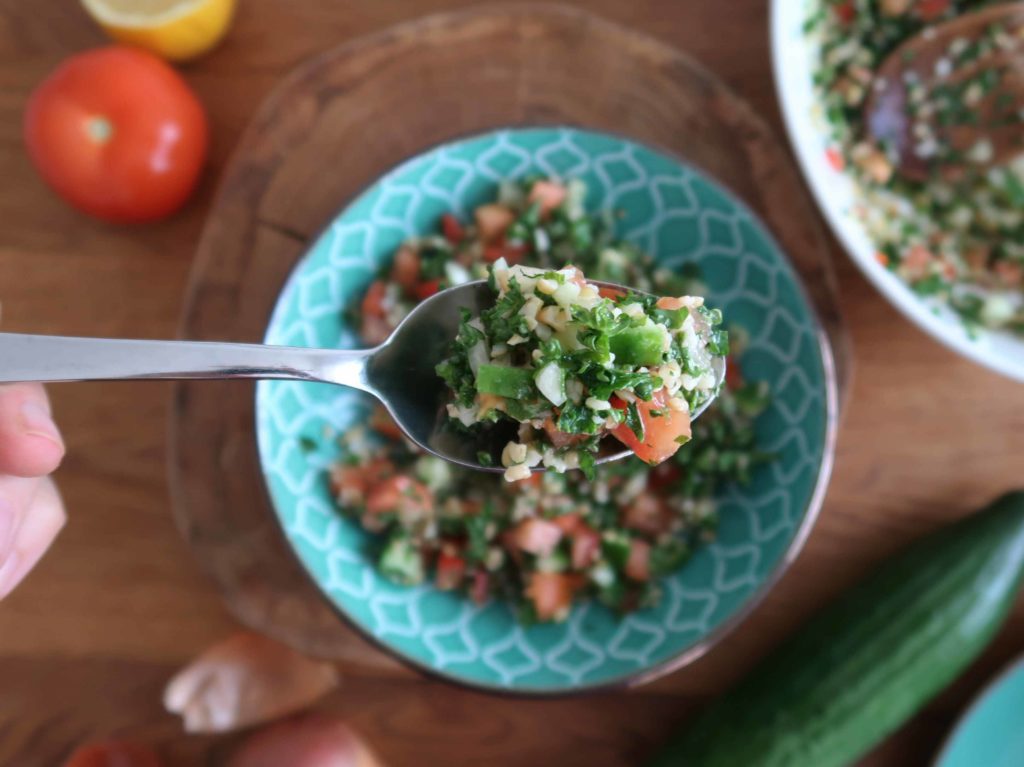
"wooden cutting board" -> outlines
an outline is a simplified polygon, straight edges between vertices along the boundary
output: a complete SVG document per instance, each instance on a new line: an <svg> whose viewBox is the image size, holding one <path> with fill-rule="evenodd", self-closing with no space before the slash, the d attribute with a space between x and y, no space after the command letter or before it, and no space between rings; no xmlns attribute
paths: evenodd
<svg viewBox="0 0 1024 767"><path fill-rule="evenodd" d="M814 218L792 215L793 206L810 207L797 175L777 140L748 106L711 75L673 48L579 11L537 6L456 13L413 22L335 49L300 66L265 101L236 150L201 238L182 327L185 338L259 340L285 276L324 224L365 187L400 160L454 137L508 125L577 125L618 133L675 153L720 179L760 214L798 267L833 340L841 383L847 380L848 360L825 243ZM354 635L327 606L282 541L266 495L256 456L252 387L246 384L212 387L207 383L184 383L177 387L172 438L174 507L180 528L239 620L308 653L378 665L394 663Z"/></svg>

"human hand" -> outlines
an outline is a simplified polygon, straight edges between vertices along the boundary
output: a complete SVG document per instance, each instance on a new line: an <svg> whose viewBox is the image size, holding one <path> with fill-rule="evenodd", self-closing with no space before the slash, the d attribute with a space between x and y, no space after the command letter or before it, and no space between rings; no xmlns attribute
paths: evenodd
<svg viewBox="0 0 1024 767"><path fill-rule="evenodd" d="M37 384L0 385L0 599L6 597L21 581L46 551L65 523L65 511L58 491L50 475L62 461L65 449L61 436L51 417L50 405L43 387Z"/></svg>

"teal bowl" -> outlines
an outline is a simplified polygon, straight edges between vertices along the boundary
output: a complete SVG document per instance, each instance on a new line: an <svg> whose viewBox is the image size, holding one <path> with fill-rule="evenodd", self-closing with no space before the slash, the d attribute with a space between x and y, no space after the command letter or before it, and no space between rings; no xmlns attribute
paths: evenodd
<svg viewBox="0 0 1024 767"><path fill-rule="evenodd" d="M257 431L261 466L283 534L313 581L336 610L367 637L418 669L473 687L494 691L544 695L639 683L698 658L751 610L796 556L816 518L831 466L838 395L829 348L811 305L786 257L749 208L690 164L620 137L570 128L506 129L455 141L418 155L394 168L337 215L294 269L278 300L265 338L268 344L347 348L361 344L354 327L347 323L343 310L357 299L403 239L436 230L439 217L450 210L465 220L476 205L493 198L500 180L536 173L584 180L588 188L587 208L619 210L618 234L654 255L660 265L673 270L693 261L701 266L711 303L723 309L728 323L745 327L751 340L739 363L748 377L769 382L774 402L756 424L762 445L778 454L778 461L757 471L748 487L731 487L719 500L720 525L716 539L667 580L660 605L621 618L594 602L577 606L564 624L520 627L508 606L496 601L482 607L430 586L401 587L382 578L367 555L368 535L336 511L324 472L336 455L335 441L324 435L340 434L368 416L367 397L344 388L298 382L262 381L257 388Z"/></svg>
<svg viewBox="0 0 1024 767"><path fill-rule="evenodd" d="M958 722L934 763L935 767L1018 767L1024 764L1024 727L1021 722L1024 709L1024 658L1020 658L1005 670L981 692Z"/></svg>

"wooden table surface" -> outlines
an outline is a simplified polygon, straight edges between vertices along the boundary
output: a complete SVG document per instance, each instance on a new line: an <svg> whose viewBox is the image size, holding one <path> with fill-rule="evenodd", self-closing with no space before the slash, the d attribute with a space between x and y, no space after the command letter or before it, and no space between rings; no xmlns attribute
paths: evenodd
<svg viewBox="0 0 1024 767"><path fill-rule="evenodd" d="M840 436L835 472L823 512L802 556L766 601L742 627L696 664L635 692L547 702L492 698L423 679L368 654L342 666L345 682L322 706L349 716L389 764L633 765L694 708L727 686L814 609L902 543L974 508L1004 490L1024 484L1024 388L960 359L896 315L833 244L855 351L855 376ZM235 626L172 524L165 467L169 390L163 383L54 386L51 394L70 449L58 477L69 507L70 523L40 567L14 595L0 605L0 766L57 765L75 742L115 733L151 740L174 765L219 764L232 739L187 738L159 705L162 686L175 669ZM293 65L338 43L414 16L467 3L426 0L359 2L352 0L241 0L240 15L223 47L183 71L208 108L213 130L212 162L199 193L181 213L160 225L132 228L103 225L76 213L54 197L32 170L21 141L21 117L30 90L68 54L105 42L76 4L61 0L0 0L0 298L6 331L161 338L174 336L195 244L218 177L245 124L264 96ZM687 50L715 71L781 130L770 74L765 0L715 0L600 2L578 4ZM988 652L954 686L863 762L868 765L927 765L949 724L981 684L1024 647L1024 610L1019 606ZM793 216L817 216L813 209L794 209Z"/></svg>

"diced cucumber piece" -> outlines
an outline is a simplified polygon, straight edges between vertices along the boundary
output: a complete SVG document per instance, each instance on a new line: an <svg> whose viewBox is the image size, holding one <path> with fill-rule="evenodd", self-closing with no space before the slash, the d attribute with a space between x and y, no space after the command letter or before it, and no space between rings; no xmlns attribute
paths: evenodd
<svg viewBox="0 0 1024 767"><path fill-rule="evenodd" d="M605 558L613 568L620 570L625 567L629 557L630 547L630 537L624 532L615 530L611 530L604 533L602 537L602 553Z"/></svg>
<svg viewBox="0 0 1024 767"><path fill-rule="evenodd" d="M528 369L489 364L483 364L478 368L476 376L476 387L479 392L491 394L508 398L521 399L529 397L533 390L533 371Z"/></svg>
<svg viewBox="0 0 1024 767"><path fill-rule="evenodd" d="M421 456L415 463L415 473L418 479L423 482L432 490L439 490L451 482L452 475L449 462L433 456Z"/></svg>
<svg viewBox="0 0 1024 767"><path fill-rule="evenodd" d="M663 357L662 345L663 341L663 331L656 325L651 324L638 327L629 328L610 337L610 350L615 356L615 362L620 365L641 366L650 366L659 364Z"/></svg>
<svg viewBox="0 0 1024 767"><path fill-rule="evenodd" d="M421 583L424 579L424 570L422 556L407 536L399 534L391 537L382 551L379 562L379 569L384 576L397 583L404 585L415 585Z"/></svg>
<svg viewBox="0 0 1024 767"><path fill-rule="evenodd" d="M569 557L562 549L556 549L546 556L538 557L536 561L536 568L539 572L550 573L564 572L569 569Z"/></svg>
<svg viewBox="0 0 1024 767"><path fill-rule="evenodd" d="M535 376L535 381L538 389L554 406L561 406L567 399L565 384L565 372L556 362L550 362L540 369Z"/></svg>

